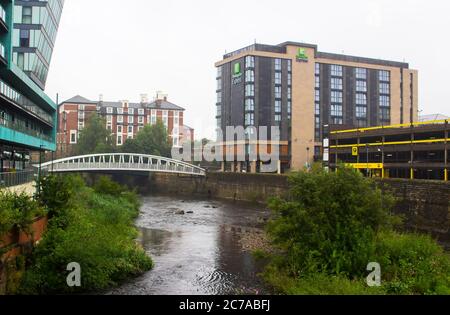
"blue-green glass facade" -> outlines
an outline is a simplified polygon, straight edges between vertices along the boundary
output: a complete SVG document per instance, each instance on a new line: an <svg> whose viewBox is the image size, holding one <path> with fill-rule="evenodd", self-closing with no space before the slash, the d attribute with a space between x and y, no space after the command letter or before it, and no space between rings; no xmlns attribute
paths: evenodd
<svg viewBox="0 0 450 315"><path fill-rule="evenodd" d="M63 0L38 1L0 0L0 171L7 169L16 168L16 163L10 161L11 157L29 156L29 151L52 151L56 150L57 106L44 92L47 76L62 10L64 4Z"/></svg>

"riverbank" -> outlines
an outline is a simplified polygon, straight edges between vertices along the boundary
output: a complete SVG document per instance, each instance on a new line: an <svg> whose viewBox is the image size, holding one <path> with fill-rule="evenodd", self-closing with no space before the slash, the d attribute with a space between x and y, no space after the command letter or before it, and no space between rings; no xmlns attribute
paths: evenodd
<svg viewBox="0 0 450 315"><path fill-rule="evenodd" d="M86 186L81 177L71 176L50 177L42 180L42 194L38 199L41 204L46 206L49 218L48 228L43 238L30 255L24 256L25 266L24 271L17 275L19 284L15 290L7 294L84 294L113 287L152 268L153 262L136 242L138 232L134 225L134 221L139 213L140 202L138 196L103 177L93 188ZM75 270L68 267L73 264L80 266L79 273L72 278L68 276ZM73 283L67 282L68 278L73 279Z"/></svg>

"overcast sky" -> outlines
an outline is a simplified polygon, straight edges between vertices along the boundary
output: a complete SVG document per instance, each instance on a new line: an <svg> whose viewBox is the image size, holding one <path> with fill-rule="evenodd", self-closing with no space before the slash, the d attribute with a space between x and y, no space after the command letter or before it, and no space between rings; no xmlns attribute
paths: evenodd
<svg viewBox="0 0 450 315"><path fill-rule="evenodd" d="M411 68L419 70L420 108L425 114L440 113L450 115L448 99L450 64L449 60L450 44L447 33L450 29L450 2L439 0L329 0L325 1L275 0L166 0L162 1L146 0L66 0L48 80L46 92L53 98L59 93L61 101L78 94L96 101L101 93L107 101L128 100L138 102L142 93L147 93L151 98L158 89L170 95L168 100L186 108L186 124L196 129L196 137L214 137L215 121L215 62L221 60L225 51L233 51L253 43L276 44L286 41L296 41L317 44L321 51L408 62Z"/></svg>

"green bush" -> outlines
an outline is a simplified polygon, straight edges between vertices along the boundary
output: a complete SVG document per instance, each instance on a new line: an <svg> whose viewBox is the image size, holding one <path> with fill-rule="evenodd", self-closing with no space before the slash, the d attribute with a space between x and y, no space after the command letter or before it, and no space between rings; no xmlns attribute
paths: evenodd
<svg viewBox="0 0 450 315"><path fill-rule="evenodd" d="M19 229L20 231L29 232L30 226L37 217L45 216L46 212L45 209L37 202L24 193L20 194L15 194L1 190L0 195L0 237L15 228Z"/></svg>
<svg viewBox="0 0 450 315"><path fill-rule="evenodd" d="M284 262L292 275L296 276L306 272L320 272L339 275L362 275L370 258L375 250L375 237L377 232L389 225L388 214L394 198L384 194L359 173L351 169L343 169L336 173L328 173L320 169L315 169L311 172L299 172L290 176L291 196L289 200L273 199L270 203L270 208L274 210L274 216L268 226L269 235L273 238L273 243L285 252L285 258Z"/></svg>
<svg viewBox="0 0 450 315"><path fill-rule="evenodd" d="M70 195L65 208L62 204L54 203L57 209L66 209L62 211L55 211L55 216L50 221L48 230L43 240L35 250L30 262L31 268L26 272L21 288L21 293L28 294L43 294L82 293L102 290L110 287L131 276L137 275L152 268L152 262L141 247L136 244L137 230L132 224L138 212L139 200L128 200L132 197L116 196L98 193L81 183L79 177L61 177L57 179L50 179L49 182L68 181L60 186L68 190L64 194ZM69 288L66 283L67 272L65 267L72 262L80 263L82 284L81 288ZM77 189L70 190L76 183ZM68 223L62 227L61 222Z"/></svg>

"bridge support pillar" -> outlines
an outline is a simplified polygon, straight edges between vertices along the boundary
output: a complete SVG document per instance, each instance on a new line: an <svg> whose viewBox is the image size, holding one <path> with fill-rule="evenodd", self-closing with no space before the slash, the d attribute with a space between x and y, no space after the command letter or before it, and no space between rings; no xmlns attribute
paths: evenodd
<svg viewBox="0 0 450 315"><path fill-rule="evenodd" d="M252 161L250 164L251 173L254 174L257 172L257 163L256 161Z"/></svg>
<svg viewBox="0 0 450 315"><path fill-rule="evenodd" d="M240 162L236 162L237 164L236 172L239 173L243 172L242 171L242 163Z"/></svg>
<svg viewBox="0 0 450 315"><path fill-rule="evenodd" d="M225 172L226 167L226 163L225 165L226 162L221 162L221 172Z"/></svg>

